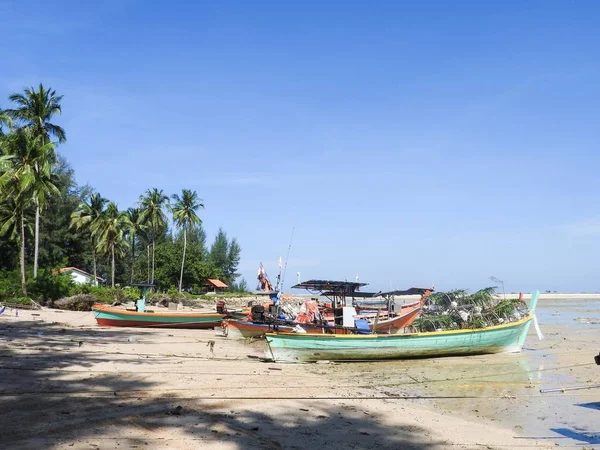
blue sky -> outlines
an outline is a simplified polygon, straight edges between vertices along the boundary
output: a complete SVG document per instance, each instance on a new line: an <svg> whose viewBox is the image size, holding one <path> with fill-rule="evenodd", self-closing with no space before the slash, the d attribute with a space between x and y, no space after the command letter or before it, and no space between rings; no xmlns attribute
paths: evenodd
<svg viewBox="0 0 600 450"><path fill-rule="evenodd" d="M315 2L148 2L143 0L27 2L0 0L0 27L3 31L0 71L0 107L7 107L7 95L41 81L64 95L64 114L57 120L67 131L68 142L59 148L74 167L79 184L88 183L123 208L131 207L146 188L158 187L170 194L194 188L207 204L202 216L210 239L221 226L242 245L241 273L253 287L258 260L275 276L278 256L285 256L293 227L295 231L286 277L289 285L300 271L302 278L360 278L374 289L434 285L439 289L487 287L491 275L504 279L507 290L599 291L600 215L599 151L600 91L600 4L594 1L462 2L363 2L343 1Z"/></svg>

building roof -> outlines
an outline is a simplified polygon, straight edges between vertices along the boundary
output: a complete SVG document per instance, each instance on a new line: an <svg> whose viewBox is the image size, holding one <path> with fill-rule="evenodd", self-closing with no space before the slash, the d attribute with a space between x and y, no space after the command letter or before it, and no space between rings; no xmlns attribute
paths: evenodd
<svg viewBox="0 0 600 450"><path fill-rule="evenodd" d="M68 272L75 271L90 277L90 278L94 278L94 275L91 274L83 270L79 269L75 267L67 267L57 270L60 274ZM96 276L97 280L104 281L102 277Z"/></svg>
<svg viewBox="0 0 600 450"><path fill-rule="evenodd" d="M228 288L228 285L217 279L208 279L207 282L207 284L211 285L217 288Z"/></svg>

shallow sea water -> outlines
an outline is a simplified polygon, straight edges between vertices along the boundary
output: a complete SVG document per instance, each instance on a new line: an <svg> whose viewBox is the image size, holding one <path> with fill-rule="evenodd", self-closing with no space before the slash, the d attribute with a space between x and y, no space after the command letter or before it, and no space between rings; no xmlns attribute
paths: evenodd
<svg viewBox="0 0 600 450"><path fill-rule="evenodd" d="M456 414L501 425L515 431L515 448L526 448L535 438L563 448L600 448L600 389L592 389L541 394L539 389L547 389L600 384L600 366L595 365L594 358L600 351L600 297L593 299L564 299L539 300L537 315L545 339L540 341L532 325L522 353L504 354L366 363L347 364L346 369L354 375L373 379L373 389L392 395L415 397L414 401L435 407L447 414Z"/></svg>

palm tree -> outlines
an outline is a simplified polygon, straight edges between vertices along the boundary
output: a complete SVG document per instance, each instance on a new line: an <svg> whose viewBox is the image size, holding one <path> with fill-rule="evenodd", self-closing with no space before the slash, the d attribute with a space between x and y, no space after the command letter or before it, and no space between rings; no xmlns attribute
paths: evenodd
<svg viewBox="0 0 600 450"><path fill-rule="evenodd" d="M104 212L104 206L109 202L98 193L94 193L89 198L89 202L84 201L80 203L76 211L73 212L71 216L71 226L78 230L84 230L90 237L92 247L93 261L93 267L94 283L97 284L96 243L96 237L92 230L96 227L96 223L100 220Z"/></svg>
<svg viewBox="0 0 600 450"><path fill-rule="evenodd" d="M2 172L0 172L0 186L5 200L10 200L9 215L7 215L4 224L14 224L21 221L21 234L19 238L15 233L11 233L12 238L21 242L21 257L22 283L25 283L24 269L25 229L24 210L33 202L36 206L36 211L43 207L48 196L60 193L54 182L52 167L47 156L53 149L53 144L49 142L44 144L40 142L41 138L34 136L30 130L24 129L17 129L7 136L2 137L3 150L6 154L2 158Z"/></svg>
<svg viewBox="0 0 600 450"><path fill-rule="evenodd" d="M31 129L36 136L44 136L45 140L49 141L51 137L55 137L60 143L66 142L66 136L63 128L50 122L55 115L62 113L61 103L63 96L56 95L56 91L50 88L46 90L41 83L36 91L34 87L25 89L23 93L18 93L12 94L9 98L10 101L16 104L16 108L7 110L4 112L17 122L22 123L24 127Z"/></svg>
<svg viewBox="0 0 600 450"><path fill-rule="evenodd" d="M135 244L137 235L144 230L140 220L141 212L139 208L129 208L125 213L127 217L129 227L127 231L130 240L129 244L131 248L131 272L130 283L133 283L134 273L135 251Z"/></svg>
<svg viewBox="0 0 600 450"><path fill-rule="evenodd" d="M52 136L56 137L61 143L66 141L66 136L63 128L50 122L55 115L62 112L61 106L62 96L58 96L54 90L44 88L41 82L37 91L32 87L21 93L12 94L8 99L17 105L15 109L9 109L4 112L17 123L21 123L23 127L29 129L41 145L45 145L49 143ZM34 257L34 279L37 276L39 245L39 221L42 204L40 200L44 199L45 193L34 197L36 204ZM53 146L46 155L51 165L57 163Z"/></svg>
<svg viewBox="0 0 600 450"><path fill-rule="evenodd" d="M21 282L23 295L27 296L25 264L25 241L26 229L31 233L31 228L27 219L28 213L22 197L9 197L0 203L0 236L8 235L11 240L16 240L20 248L20 260Z"/></svg>
<svg viewBox="0 0 600 450"><path fill-rule="evenodd" d="M147 190L145 194L140 197L141 212L140 221L147 228L152 244L152 269L150 283L154 283L155 255L155 245L158 232L166 227L167 219L164 209L168 207L169 199L161 190L154 188Z"/></svg>
<svg viewBox="0 0 600 450"><path fill-rule="evenodd" d="M129 221L125 213L118 210L117 206L114 202L110 202L104 212L92 227L92 231L97 237L97 248L99 252L110 256L111 260L111 287L114 288L115 270L115 256L123 256L125 251L126 241L124 238L125 232L130 226Z"/></svg>
<svg viewBox="0 0 600 450"><path fill-rule="evenodd" d="M183 188L181 196L175 194L171 197L175 202L172 208L173 218L175 225L183 231L184 243L181 270L179 284L179 291L181 294L182 288L182 283L187 243L187 230L202 223L201 219L197 216L197 210L205 207L201 199L199 199L196 192Z"/></svg>

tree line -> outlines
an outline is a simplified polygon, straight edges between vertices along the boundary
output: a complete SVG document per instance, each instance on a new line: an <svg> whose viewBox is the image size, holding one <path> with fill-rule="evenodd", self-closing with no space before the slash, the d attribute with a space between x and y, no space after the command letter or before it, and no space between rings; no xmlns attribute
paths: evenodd
<svg viewBox="0 0 600 450"><path fill-rule="evenodd" d="M134 207L123 210L89 186L80 186L75 182L74 171L56 149L67 140L65 130L53 121L62 111L62 96L40 85L9 96L12 108L0 109L0 277L10 278L18 271L23 295L27 295L28 285L36 280L40 271L48 272L60 267L72 266L88 271L96 278L102 275L110 285L147 281L162 289L192 290L201 288L207 278L219 278L234 289L245 288L245 281L236 283L241 248L235 238L229 239L221 228L209 249L199 213L205 206L195 191L184 188L181 193L169 196L157 188L146 189Z"/></svg>

